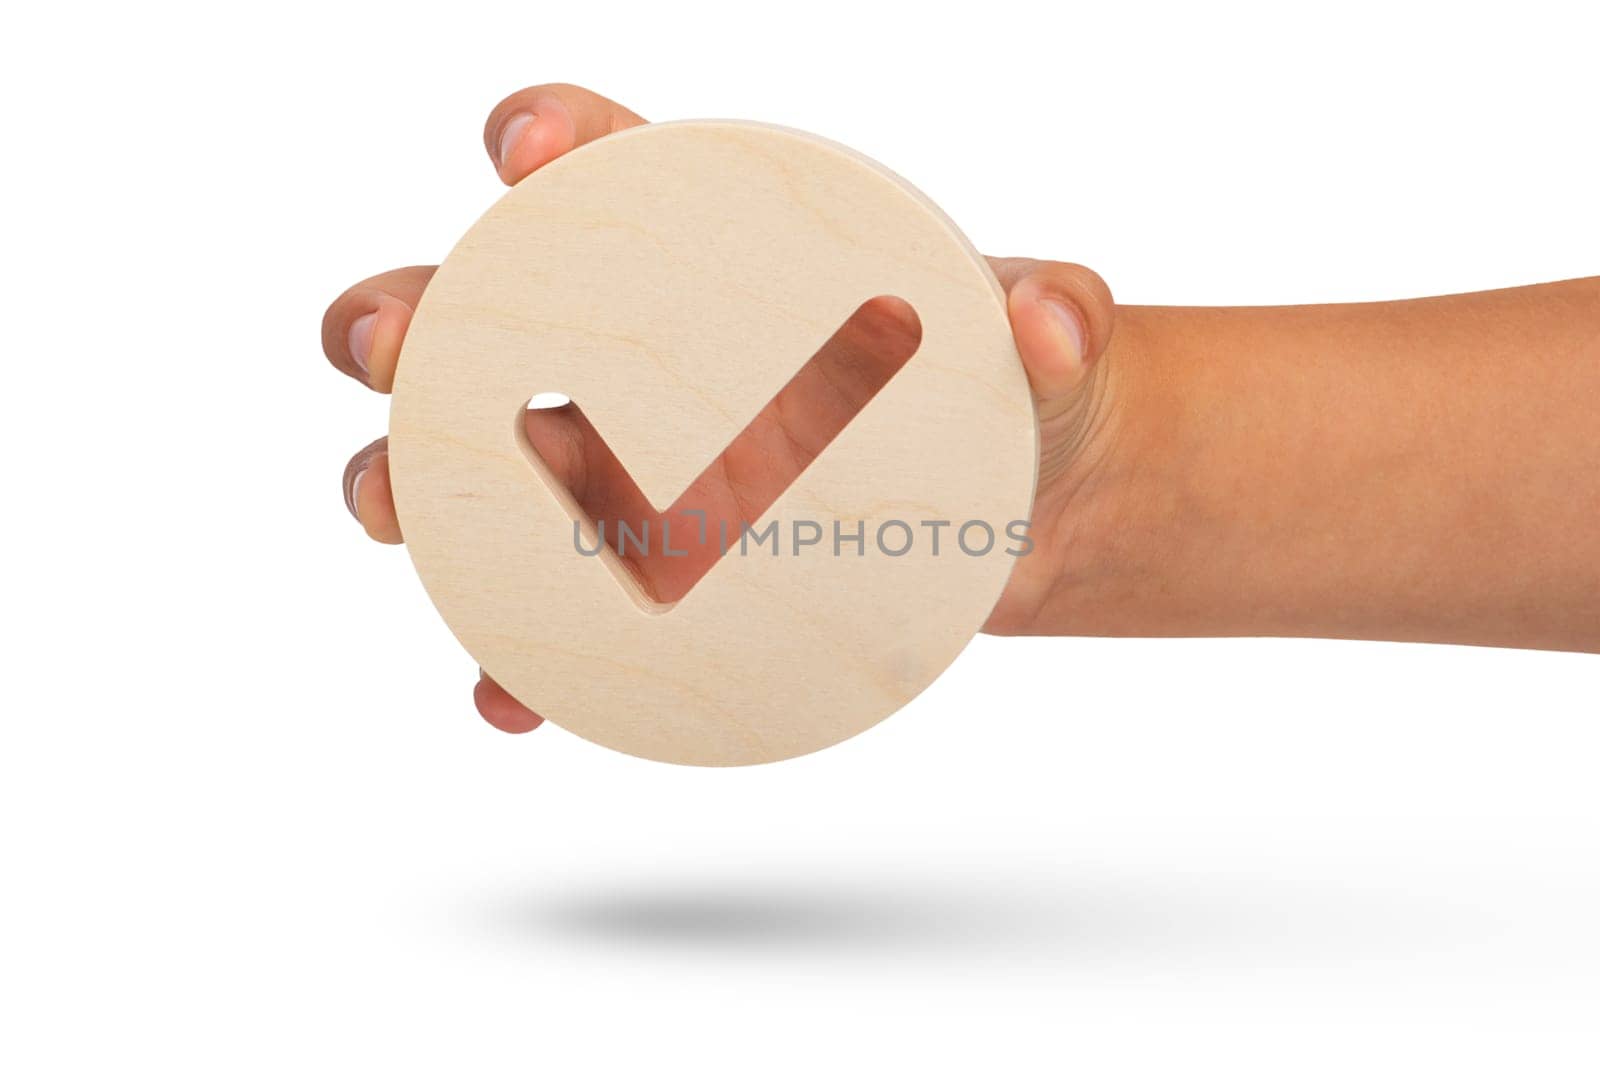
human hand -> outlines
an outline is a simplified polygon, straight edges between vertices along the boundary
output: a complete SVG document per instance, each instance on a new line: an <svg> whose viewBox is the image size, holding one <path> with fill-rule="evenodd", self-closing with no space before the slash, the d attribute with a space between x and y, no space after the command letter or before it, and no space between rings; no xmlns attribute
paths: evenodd
<svg viewBox="0 0 1600 1066"><path fill-rule="evenodd" d="M680 523L727 518L731 525L756 519L916 349L921 327L911 306L891 297L877 297L864 305L664 515L658 517L579 409L573 404L527 411L527 439L588 515L638 526L642 519ZM1014 337L1033 390L1040 427L1039 481L1029 533L1035 548L1019 559L986 627L990 632L1026 633L1071 567L1077 541L1069 513L1088 507L1100 455L1115 435L1109 428L1114 393L1100 358L1111 336L1114 303L1100 276L1080 265L1025 259L989 260L1004 289ZM494 108L485 124L484 141L501 180L510 185L578 146L645 121L612 101L571 85L547 85L516 92ZM435 267L419 266L388 271L353 285L327 308L322 327L323 350L336 368L378 392L390 392L408 325ZM358 451L345 467L345 502L371 538L394 545L403 539L392 497L385 437ZM717 549L681 532L673 537L688 553L625 559L645 593L662 602L676 601L716 562ZM508 732L527 732L544 720L485 676L475 687L474 700L485 720Z"/></svg>

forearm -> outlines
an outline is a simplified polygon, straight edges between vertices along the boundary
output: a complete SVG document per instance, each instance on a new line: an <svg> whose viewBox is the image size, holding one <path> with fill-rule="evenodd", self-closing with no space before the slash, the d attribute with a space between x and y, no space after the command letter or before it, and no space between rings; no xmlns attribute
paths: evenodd
<svg viewBox="0 0 1600 1066"><path fill-rule="evenodd" d="M1103 368L1109 422L1085 476L1095 480L1056 587L1033 628L1040 632L1176 635L1291 635L1600 650L1600 278L1526 288L1384 304L1212 309L1137 307L1121 309Z"/></svg>

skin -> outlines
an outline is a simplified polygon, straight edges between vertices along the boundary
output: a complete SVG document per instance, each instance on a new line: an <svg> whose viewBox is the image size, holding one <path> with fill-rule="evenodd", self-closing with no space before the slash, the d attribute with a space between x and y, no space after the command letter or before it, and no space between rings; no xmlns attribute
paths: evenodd
<svg viewBox="0 0 1600 1066"><path fill-rule="evenodd" d="M1467 295L1373 304L1234 308L1117 307L1100 276L1076 264L1027 259L990 259L1006 292L1013 335L1033 389L1041 430L1040 474L1031 530L1036 550L1020 559L985 628L988 633L1193 636L1264 635L1456 643L1600 652L1600 277ZM691 507L735 523L758 515L915 348L920 327L907 305L886 298L867 303L667 513L675 545L693 545ZM620 105L573 85L545 85L513 93L490 112L483 140L500 179L511 185L569 150L645 120ZM332 303L323 320L323 347L332 365L375 391L389 392L409 319L435 268L410 266L358 282ZM576 406L528 412L529 441L592 517L657 518ZM389 482L386 439L358 451L345 469L345 501L370 537L386 544L402 542ZM662 602L679 598L714 562L714 551L633 563L642 590ZM484 719L507 732L528 732L544 720L483 676L473 698Z"/></svg>

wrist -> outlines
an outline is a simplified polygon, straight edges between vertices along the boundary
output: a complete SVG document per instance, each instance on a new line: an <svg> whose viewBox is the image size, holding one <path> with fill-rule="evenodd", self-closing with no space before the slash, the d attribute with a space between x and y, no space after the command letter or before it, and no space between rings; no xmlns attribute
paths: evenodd
<svg viewBox="0 0 1600 1066"><path fill-rule="evenodd" d="M1023 635L1206 636L1263 631L1260 611L1271 604L1250 587L1253 554L1271 534L1273 442L1293 434L1293 427L1283 425L1270 398L1250 395L1248 380L1238 380L1208 329L1230 330L1238 312L1121 306L1111 343L1071 408L1054 414L1071 422L1068 448L1043 456L1034 525L1041 558L1017 576L1038 591L1031 615L1008 631Z"/></svg>
<svg viewBox="0 0 1600 1066"><path fill-rule="evenodd" d="M1150 420L1144 412L1159 404L1143 371L1147 363L1137 308L1118 308L1111 342L1078 389L1060 401L1039 407L1041 445L1037 488L1030 530L1034 550L1018 561L1006 595L985 629L1001 635L1109 635L1136 631L1138 572L1159 548L1145 532L1155 528L1152 503L1164 495L1151 484L1165 464L1156 452L1167 444L1148 430Z"/></svg>

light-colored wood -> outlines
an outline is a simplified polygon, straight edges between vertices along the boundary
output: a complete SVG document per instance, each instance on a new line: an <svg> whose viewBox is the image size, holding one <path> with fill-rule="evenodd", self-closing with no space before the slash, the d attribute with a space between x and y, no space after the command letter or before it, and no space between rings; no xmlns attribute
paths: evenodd
<svg viewBox="0 0 1600 1066"><path fill-rule="evenodd" d="M396 378L390 428L391 473L400 522L417 570L450 628L486 671L521 701L568 730L620 751L680 764L731 765L780 760L834 744L882 720L933 681L983 624L1014 564L1002 531L1030 514L1038 454L1034 405L1011 338L1002 292L983 259L935 206L904 181L861 155L811 135L759 124L715 121L650 125L605 138L551 163L510 191L467 233L433 278L410 327ZM519 419L533 394L563 392L577 401L656 508L668 506L863 301L884 294L905 298L921 317L921 348L756 523L816 521L829 531L821 550L729 553L670 611L645 610L602 563L574 550L572 517L531 461ZM936 556L924 534L899 558L875 550L873 532L886 522L987 521L1002 542L978 557L955 550L947 528ZM832 521L867 523L865 555L831 553Z"/></svg>

